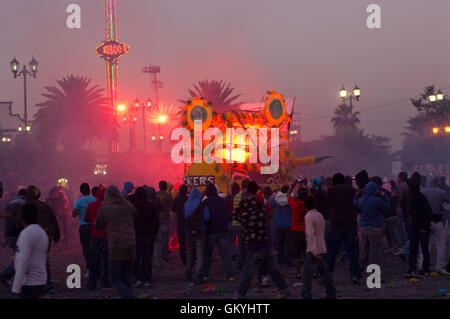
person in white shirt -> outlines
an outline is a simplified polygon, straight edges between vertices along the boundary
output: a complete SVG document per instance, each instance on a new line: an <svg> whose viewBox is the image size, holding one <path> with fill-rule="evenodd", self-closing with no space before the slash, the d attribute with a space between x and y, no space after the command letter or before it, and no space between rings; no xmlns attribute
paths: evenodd
<svg viewBox="0 0 450 319"><path fill-rule="evenodd" d="M37 223L37 207L33 204L25 204L22 208L20 212L19 218L24 228L18 237L17 246L14 262L15 274L12 288L12 292L19 295L19 298L28 299L37 299L43 295L47 278L47 272L46 268L48 248L48 237L45 231Z"/></svg>
<svg viewBox="0 0 450 319"><path fill-rule="evenodd" d="M312 299L311 290L313 273L317 271L320 275L323 281L326 291L327 299L336 299L336 291L332 282L332 279L324 262L324 257L327 251L326 249L325 236L325 221L322 214L316 210L316 201L312 196L305 199L304 204L308 212L305 217L305 233L307 245L305 259L303 267L303 278L302 297L305 299Z"/></svg>

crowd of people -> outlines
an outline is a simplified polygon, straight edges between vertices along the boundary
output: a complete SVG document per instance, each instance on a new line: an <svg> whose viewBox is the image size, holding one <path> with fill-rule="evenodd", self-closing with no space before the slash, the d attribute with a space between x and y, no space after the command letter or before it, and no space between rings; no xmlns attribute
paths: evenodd
<svg viewBox="0 0 450 319"><path fill-rule="evenodd" d="M235 298L245 298L254 276L263 286L271 279L278 289L278 298L290 296L290 290L280 269L289 270L302 285L301 297L311 299L312 278L321 278L328 298L337 298L333 277L336 259L345 256L349 263L349 280L354 284L362 284L366 266L373 264L386 267L384 255L394 255L408 263L404 276L426 278L433 271L450 276L450 265L446 259L446 226L449 220L449 189L444 178L401 172L395 180L385 182L378 176L369 177L365 169L353 177L338 173L331 177L300 178L276 190L269 186L260 186L254 181L247 179L232 183L229 194L222 193L216 184L210 183L202 189L181 184L175 187L165 181L159 181L158 191L146 185L136 188L132 182L126 182L120 191L115 185L90 187L87 183L80 184L80 196L70 209L64 190L59 187L52 189L47 200L40 201L41 191L34 185L19 190L0 215L5 220L4 240L15 253L14 261L0 272L0 282L21 298L38 298L45 293L53 293L49 256L52 243L68 242L68 217L57 212L72 210L71 215L79 221L79 239L85 263L88 290L115 288L121 298L135 298L135 288L151 289L153 269L156 262L162 264L169 261L169 245L173 219L178 240L179 259L185 270L185 280L192 285L208 283L212 261L222 260L224 281L233 281L239 275Z"/></svg>

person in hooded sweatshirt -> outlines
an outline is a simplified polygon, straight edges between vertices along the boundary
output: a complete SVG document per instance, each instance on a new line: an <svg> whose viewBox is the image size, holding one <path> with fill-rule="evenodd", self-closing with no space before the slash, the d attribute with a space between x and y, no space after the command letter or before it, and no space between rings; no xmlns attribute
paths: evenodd
<svg viewBox="0 0 450 319"><path fill-rule="evenodd" d="M130 194L133 190L134 188L134 184L132 182L128 181L126 181L122 190L121 189L121 194L125 196L124 197L128 199Z"/></svg>
<svg viewBox="0 0 450 319"><path fill-rule="evenodd" d="M272 196L269 200L269 202L272 207L274 211L274 219L276 224L277 234L277 239L278 245L277 249L278 255L278 260L280 267L290 263L288 251L290 246L290 239L292 216L291 206L289 204L287 194L288 189L289 191L289 186L282 186L281 191Z"/></svg>
<svg viewBox="0 0 450 319"><path fill-rule="evenodd" d="M333 186L328 189L327 199L329 210L329 228L326 239L327 251L326 258L330 273L331 275L334 269L336 257L343 244L345 249L349 263L349 271L352 282L357 285L360 281L361 277L359 262L358 245L357 213L353 203L355 191L350 182L346 184L346 180L343 174L337 173L332 178Z"/></svg>
<svg viewBox="0 0 450 319"><path fill-rule="evenodd" d="M108 246L106 230L99 230L95 227L94 223L104 200L106 189L103 187L98 189L94 196L98 199L96 201L88 204L84 219L88 223L90 223L91 249L91 253L90 258L91 268L89 272L88 287L89 291L95 290L98 279L101 277L101 282L102 288L107 288L111 287L109 280L108 265Z"/></svg>
<svg viewBox="0 0 450 319"><path fill-rule="evenodd" d="M156 196L160 201L164 209L160 214L159 249L159 256L162 260L167 261L169 260L169 245L171 229L171 217L170 210L172 201L172 197L168 189L168 183L165 181L160 181L158 187L159 185L159 190L156 194Z"/></svg>
<svg viewBox="0 0 450 319"><path fill-rule="evenodd" d="M409 239L410 243L409 260L409 269L405 276L408 277L425 276L429 274L429 265L430 261L429 252L429 241L432 216L433 213L426 196L420 191L420 174L414 173L411 178L407 180L408 190L406 198L406 210L408 222ZM419 244L423 255L422 269L418 272L416 271L417 267L417 260Z"/></svg>
<svg viewBox="0 0 450 319"><path fill-rule="evenodd" d="M209 213L204 207L204 205L201 200L202 195L199 189L194 187L190 192L184 207L184 214L186 222L186 240L187 252L186 275L186 281L190 281L193 280L198 283L202 281L201 274L206 247L206 223L210 218ZM193 222L190 218L198 218L197 222ZM194 229L199 225L201 229ZM195 270L194 269L194 263L196 263Z"/></svg>
<svg viewBox="0 0 450 319"><path fill-rule="evenodd" d="M125 199L116 186L111 185L107 188L104 202L100 209L95 221L95 227L100 230L106 229L108 243L110 283L117 291L122 298L135 298L132 290L131 279L131 268L136 256L136 237L134 228L133 215L138 212L131 203Z"/></svg>
<svg viewBox="0 0 450 319"><path fill-rule="evenodd" d="M219 196L216 186L212 183L207 185L205 193L206 197L204 201L206 214L210 216L206 229L207 241L204 262L204 266L202 270L202 277L208 277L212 260L213 253L216 247L217 247L222 259L225 276L225 279L230 281L234 280L233 276L231 255L228 252L228 214L227 203L225 199Z"/></svg>
<svg viewBox="0 0 450 319"><path fill-rule="evenodd" d="M147 200L147 195L145 189L138 186L131 201L138 211L138 213L134 215L134 222L136 238L137 255L136 258L136 276L138 280L134 287L138 288L150 288L150 284L152 275L152 271L154 244L159 228L159 215L155 207L151 202Z"/></svg>
<svg viewBox="0 0 450 319"><path fill-rule="evenodd" d="M355 195L355 206L360 210L360 226L361 230L360 243L361 248L360 259L360 265L365 268L367 265L374 264L380 265L382 252L383 228L383 211L389 209L390 205L390 199L375 183L371 181L364 186L362 195Z"/></svg>
<svg viewBox="0 0 450 319"><path fill-rule="evenodd" d="M443 205L449 202L448 200L446 192L440 188L440 182L438 176L430 176L427 186L422 189L422 192L426 197L431 208L432 212L430 239L430 246L435 246L436 250L436 258L435 269L436 271L449 276L450 274L446 269L446 233L443 221L443 216L444 212Z"/></svg>

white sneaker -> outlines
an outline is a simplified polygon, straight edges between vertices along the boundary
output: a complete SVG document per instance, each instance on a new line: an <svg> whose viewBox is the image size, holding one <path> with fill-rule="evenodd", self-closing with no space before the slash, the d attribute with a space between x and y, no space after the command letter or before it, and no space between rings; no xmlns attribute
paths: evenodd
<svg viewBox="0 0 450 319"><path fill-rule="evenodd" d="M262 285L263 287L267 287L268 286L270 277L269 276L265 276L262 280Z"/></svg>

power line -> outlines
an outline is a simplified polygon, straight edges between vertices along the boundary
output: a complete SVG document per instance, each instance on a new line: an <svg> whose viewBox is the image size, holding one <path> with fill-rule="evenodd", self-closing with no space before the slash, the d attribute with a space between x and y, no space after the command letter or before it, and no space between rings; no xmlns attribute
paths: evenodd
<svg viewBox="0 0 450 319"><path fill-rule="evenodd" d="M411 97L407 97L409 98L404 98L397 100L396 100L382 104L377 105L360 109L361 110L357 110L361 113L367 111L369 111L382 108L400 103L410 101ZM318 116L307 118L303 118L305 119L300 118L301 121L306 121L318 119L330 119L333 117L328 115L324 115L322 116ZM442 88L441 87L442 90L449 89L450 85ZM417 98L421 96L420 94L418 95L412 97L413 98Z"/></svg>

